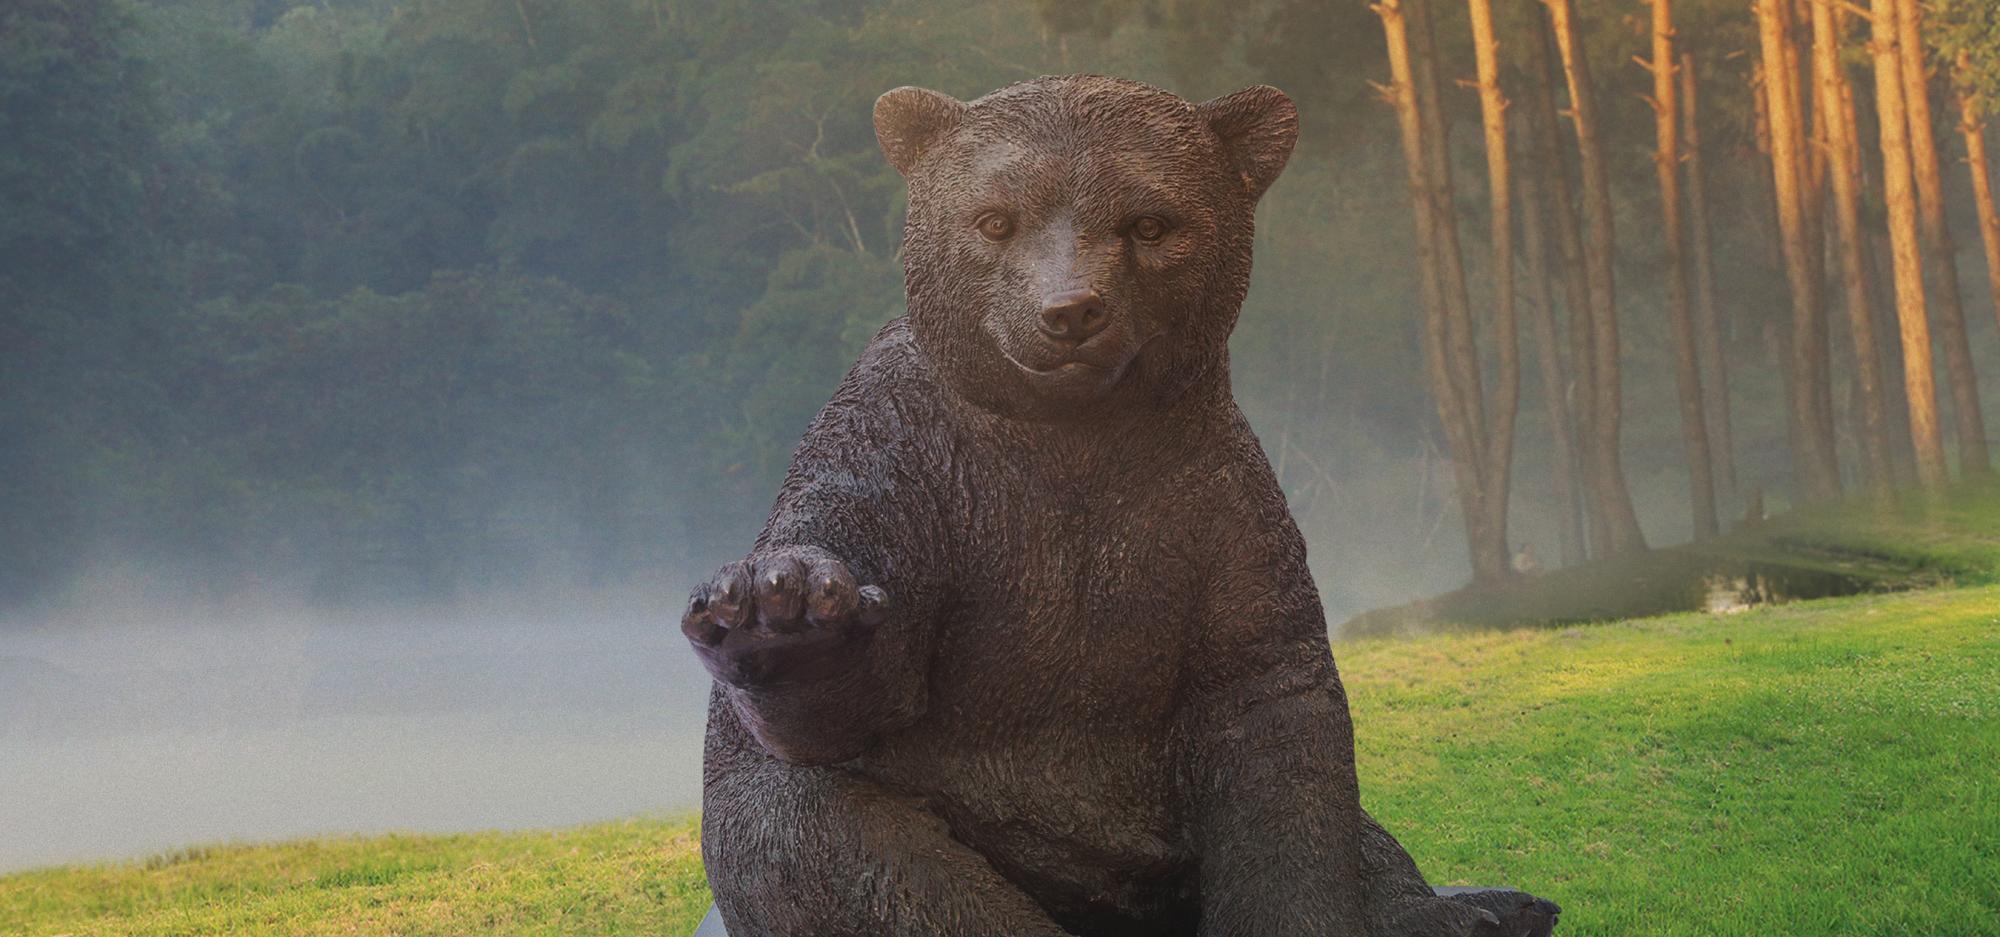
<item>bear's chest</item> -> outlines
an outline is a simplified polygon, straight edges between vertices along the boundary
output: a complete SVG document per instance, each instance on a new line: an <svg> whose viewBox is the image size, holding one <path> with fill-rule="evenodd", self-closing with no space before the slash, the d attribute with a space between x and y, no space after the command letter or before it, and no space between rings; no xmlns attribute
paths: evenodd
<svg viewBox="0 0 2000 937"><path fill-rule="evenodd" d="M889 782L923 789L960 839L975 846L1010 877L1053 905L1107 903L1128 909L1155 907L1173 893L1186 857L1175 816L1173 730L1189 648L1195 636L1199 580L1190 529L1157 506L1140 502L1078 503L1029 511L1011 500L988 497L979 502L988 516L969 518L963 529L995 534L963 547L947 607L939 619L925 715L918 724L883 743L867 760L869 773Z"/></svg>
<svg viewBox="0 0 2000 937"><path fill-rule="evenodd" d="M1139 496L1086 498L989 496L972 505L963 529L990 533L961 546L948 606L938 623L932 685L932 704L978 706L984 720L1003 713L1028 723L1047 722L1129 730L1157 724L1171 712L1188 646L1196 636L1195 608L1201 579L1191 526L1155 500Z"/></svg>

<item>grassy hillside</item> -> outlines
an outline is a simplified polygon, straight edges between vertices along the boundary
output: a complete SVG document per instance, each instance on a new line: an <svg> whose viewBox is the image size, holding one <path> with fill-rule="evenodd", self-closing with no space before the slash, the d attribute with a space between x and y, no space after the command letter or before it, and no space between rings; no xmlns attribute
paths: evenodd
<svg viewBox="0 0 2000 937"><path fill-rule="evenodd" d="M1696 934L2000 934L2000 587L1812 601L1725 616L1684 615L1589 627L1535 629L1338 646L1354 703L1363 787L1370 806L1439 882L1520 884L1551 896L1567 908L1560 933L1571 935Z"/></svg>
<svg viewBox="0 0 2000 937"><path fill-rule="evenodd" d="M2000 934L2000 585L1806 602L1725 616L1680 615L1607 625L1346 643L1337 647L1355 710L1363 785L1371 809L1400 836L1436 882L1525 885L1565 905L1561 935ZM41 935L612 933L689 934L706 900L689 821L656 819L549 833L355 839L199 850L133 865L53 870L0 878L0 933Z"/></svg>

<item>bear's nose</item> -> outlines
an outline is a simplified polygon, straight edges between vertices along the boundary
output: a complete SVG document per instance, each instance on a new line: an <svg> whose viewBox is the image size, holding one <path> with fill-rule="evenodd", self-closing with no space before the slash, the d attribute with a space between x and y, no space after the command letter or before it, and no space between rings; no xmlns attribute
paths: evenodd
<svg viewBox="0 0 2000 937"><path fill-rule="evenodd" d="M1061 341L1081 343L1101 331L1109 321L1102 302L1095 290L1086 288L1061 292L1047 296L1041 315L1041 329L1045 335Z"/></svg>

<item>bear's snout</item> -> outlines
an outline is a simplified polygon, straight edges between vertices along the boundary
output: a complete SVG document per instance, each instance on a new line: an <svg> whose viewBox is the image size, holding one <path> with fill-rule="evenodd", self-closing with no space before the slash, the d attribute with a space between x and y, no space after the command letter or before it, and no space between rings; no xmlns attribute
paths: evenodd
<svg viewBox="0 0 2000 937"><path fill-rule="evenodd" d="M1109 320L1104 302L1095 289L1085 288L1062 291L1045 297L1040 315L1040 330L1047 337L1059 342L1080 344L1102 331Z"/></svg>

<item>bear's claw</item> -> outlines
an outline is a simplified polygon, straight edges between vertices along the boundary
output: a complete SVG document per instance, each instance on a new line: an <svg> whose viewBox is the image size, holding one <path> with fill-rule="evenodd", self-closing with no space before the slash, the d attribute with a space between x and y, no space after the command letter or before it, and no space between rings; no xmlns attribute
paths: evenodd
<svg viewBox="0 0 2000 937"><path fill-rule="evenodd" d="M846 657L841 652L862 643L886 615L890 600L883 588L859 585L845 563L819 550L794 548L769 551L726 566L694 589L680 625L713 676L733 686L746 687L822 675Z"/></svg>

